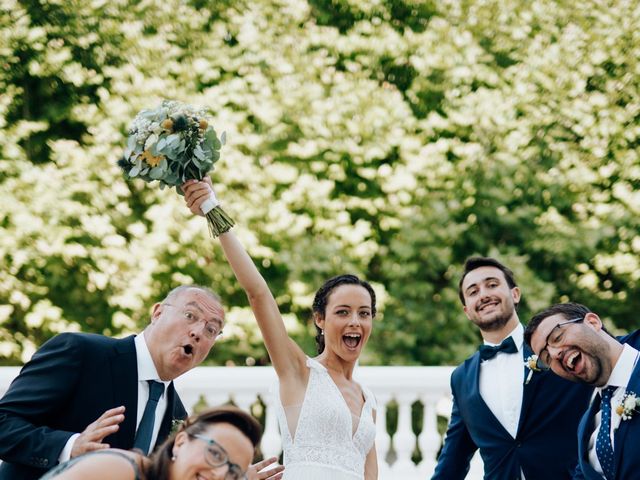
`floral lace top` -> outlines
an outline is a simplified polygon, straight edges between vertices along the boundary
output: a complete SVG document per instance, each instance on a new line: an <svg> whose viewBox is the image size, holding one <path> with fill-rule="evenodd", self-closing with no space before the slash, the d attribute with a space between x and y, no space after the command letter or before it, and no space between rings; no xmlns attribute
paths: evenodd
<svg viewBox="0 0 640 480"><path fill-rule="evenodd" d="M310 370L309 380L302 405L284 408L278 397L276 409L283 442L285 471L284 479L301 479L310 480L323 479L340 480L363 479L365 460L374 443L376 431L373 415L376 406L373 394L366 388L362 386L365 402L359 418L353 415L342 394L324 366L315 360L308 358L307 365Z"/></svg>

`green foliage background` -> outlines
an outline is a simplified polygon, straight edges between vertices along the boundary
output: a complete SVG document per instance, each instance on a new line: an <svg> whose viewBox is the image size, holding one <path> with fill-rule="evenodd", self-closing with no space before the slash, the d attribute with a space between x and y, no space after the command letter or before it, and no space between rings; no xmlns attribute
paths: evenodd
<svg viewBox="0 0 640 480"><path fill-rule="evenodd" d="M229 140L213 177L226 208L240 224L237 231L274 291L293 336L312 354L311 326L307 320L313 293L323 280L338 272L355 271L375 283L382 307L364 364L454 364L471 352L478 338L457 301L457 281L465 258L473 254L495 255L513 268L524 292L521 319L552 302L570 300L586 303L611 325L624 330L638 328L640 264L640 5L637 1L517 0L142 0L4 0L0 15L0 364L20 364L46 339L65 329L121 335L143 328L151 305L177 284L191 282L212 285L230 306L228 336L215 347L211 363L265 364L267 357L246 302L201 218L191 218L177 194L123 180L115 162L122 151L128 125L136 112L166 97L209 106L217 130L226 130Z"/></svg>

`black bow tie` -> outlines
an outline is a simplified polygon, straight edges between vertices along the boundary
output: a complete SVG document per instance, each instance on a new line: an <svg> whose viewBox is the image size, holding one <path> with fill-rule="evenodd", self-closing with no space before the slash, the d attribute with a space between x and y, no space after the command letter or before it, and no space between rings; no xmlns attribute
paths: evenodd
<svg viewBox="0 0 640 480"><path fill-rule="evenodd" d="M499 352L512 353L516 353L518 350L512 337L510 336L504 340L501 344L497 346L481 345L479 348L480 357L482 361L490 359L494 357Z"/></svg>

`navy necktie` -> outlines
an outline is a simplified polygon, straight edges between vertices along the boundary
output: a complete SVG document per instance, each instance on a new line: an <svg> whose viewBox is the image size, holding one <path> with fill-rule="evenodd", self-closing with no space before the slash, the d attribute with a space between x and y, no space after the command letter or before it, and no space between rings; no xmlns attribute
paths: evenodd
<svg viewBox="0 0 640 480"><path fill-rule="evenodd" d="M149 380L149 397L144 410L142 418L137 431L134 444L134 448L140 449L145 455L149 454L151 449L151 441L154 428L155 418L155 413L158 402L164 391L164 384L153 380Z"/></svg>
<svg viewBox="0 0 640 480"><path fill-rule="evenodd" d="M496 354L500 352L509 353L516 353L518 350L512 337L510 336L497 346L483 345L482 344L479 348L480 357L482 361L487 360L493 358Z"/></svg>
<svg viewBox="0 0 640 480"><path fill-rule="evenodd" d="M615 477L615 465L613 448L611 442L610 430L611 426L611 399L617 387L609 386L602 390L601 409L601 417L600 428L596 440L596 452L599 463L607 480L613 480Z"/></svg>

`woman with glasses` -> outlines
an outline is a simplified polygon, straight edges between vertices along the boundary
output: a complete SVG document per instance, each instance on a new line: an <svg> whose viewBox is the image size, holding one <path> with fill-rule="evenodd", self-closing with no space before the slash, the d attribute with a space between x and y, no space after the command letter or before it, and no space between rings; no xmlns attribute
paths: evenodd
<svg viewBox="0 0 640 480"><path fill-rule="evenodd" d="M376 310L375 293L369 284L353 275L340 275L329 280L316 292L312 308L314 321L317 332L318 356L310 359L288 335L275 298L244 248L231 231L219 235L219 239L225 255L238 281L246 293L260 329L271 360L279 380L279 398L277 412L283 443L285 469L283 478L294 480L376 480L378 474L375 447L375 400L371 392L353 380L353 370L371 333ZM182 186L187 204L193 213L203 215L200 206L213 195L211 181L207 176L204 181L189 181Z"/></svg>
<svg viewBox="0 0 640 480"><path fill-rule="evenodd" d="M48 472L41 480L180 480L184 479L199 480L247 480L246 473L262 434L261 426L251 415L233 406L222 406L206 410L201 414L190 417L182 423L177 431L173 434L148 458L133 451L106 448L71 459Z"/></svg>

